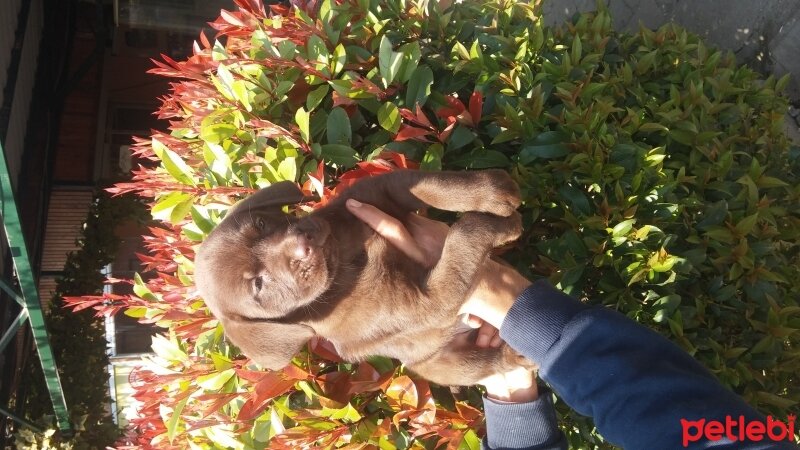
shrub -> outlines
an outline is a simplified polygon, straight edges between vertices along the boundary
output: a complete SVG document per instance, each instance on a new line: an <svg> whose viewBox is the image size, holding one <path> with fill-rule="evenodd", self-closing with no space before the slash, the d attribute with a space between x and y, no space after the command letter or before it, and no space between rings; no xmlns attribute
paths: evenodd
<svg viewBox="0 0 800 450"><path fill-rule="evenodd" d="M159 111L171 130L140 141L134 151L145 161L132 182L115 186L114 193L134 192L151 199L153 216L164 223L149 239L151 254L144 259L160 276L146 283L136 279L136 296L120 299L89 296L75 304L117 309L169 329L154 341L155 355L135 378L144 408L128 439L145 448L242 448L373 445L383 448L475 448L481 420L474 393L458 400L379 357L359 365L339 363L324 342L316 342L281 373L260 371L224 341L220 327L192 291L192 252L236 198L279 180L294 180L323 200L357 178L418 163L422 170L506 168L523 187L525 234L506 258L531 277L547 277L563 290L592 303L605 305L661 332L700 360L723 382L761 410L782 416L800 400L799 369L798 153L781 131L787 101L779 95L787 80L762 79L750 69L737 66L732 55L706 47L699 38L673 25L628 35L613 32L607 10L581 15L557 30L543 27L538 5L508 0L480 0L460 3L395 0L322 1L270 7L269 14L257 0L237 0L238 11L224 11L212 25L219 31L215 42L201 35L193 55L185 61L159 60L153 72L177 79ZM565 411L561 423L576 447L604 446L588 421Z"/></svg>

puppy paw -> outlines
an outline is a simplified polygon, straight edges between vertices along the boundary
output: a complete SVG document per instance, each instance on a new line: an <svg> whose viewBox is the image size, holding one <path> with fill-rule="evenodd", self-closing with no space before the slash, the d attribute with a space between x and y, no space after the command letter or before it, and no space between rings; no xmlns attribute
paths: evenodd
<svg viewBox="0 0 800 450"><path fill-rule="evenodd" d="M507 371L522 367L528 370L534 371L538 370L538 365L534 363L514 350L507 344L503 344L501 348L501 361L499 365L499 371Z"/></svg>
<svg viewBox="0 0 800 450"><path fill-rule="evenodd" d="M499 247L514 241L518 239L522 233L523 229L522 224L522 218L520 213L514 210L506 217L502 217L502 224L494 229L495 235L494 247Z"/></svg>
<svg viewBox="0 0 800 450"><path fill-rule="evenodd" d="M495 169L476 172L478 193L480 197L477 211L485 212L504 217L510 216L521 205L520 190L517 184L506 171Z"/></svg>

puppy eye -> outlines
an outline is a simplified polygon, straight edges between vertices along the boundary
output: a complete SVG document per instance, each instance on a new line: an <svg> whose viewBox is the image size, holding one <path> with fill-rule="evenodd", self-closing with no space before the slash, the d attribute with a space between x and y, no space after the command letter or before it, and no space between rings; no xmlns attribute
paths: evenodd
<svg viewBox="0 0 800 450"><path fill-rule="evenodd" d="M252 281L254 289L256 293L260 292L264 285L264 281L263 277L258 276L260 277L255 277Z"/></svg>

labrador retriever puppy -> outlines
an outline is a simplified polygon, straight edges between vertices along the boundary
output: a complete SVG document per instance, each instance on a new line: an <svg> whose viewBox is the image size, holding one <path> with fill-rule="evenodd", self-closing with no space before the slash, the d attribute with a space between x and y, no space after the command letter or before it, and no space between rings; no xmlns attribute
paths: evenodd
<svg viewBox="0 0 800 450"><path fill-rule="evenodd" d="M333 343L341 358L355 363L375 354L398 359L411 370L435 383L446 385L471 385L492 374L531 364L504 344L499 348L478 348L461 327L457 314L470 293L472 282L494 248L514 240L521 234L521 219L516 210L520 203L519 188L505 171L494 170L463 172L427 172L403 170L360 180L325 206L302 218L283 213L283 207L301 202L305 197L293 182L281 182L261 190L236 205L200 247L196 257L195 278L198 289L213 314L221 321L227 338L253 360L270 370L283 368L312 336L321 336ZM465 213L450 228L440 260L430 270L409 258L345 209L345 200L352 198L375 206L403 222L411 212L428 207Z"/></svg>

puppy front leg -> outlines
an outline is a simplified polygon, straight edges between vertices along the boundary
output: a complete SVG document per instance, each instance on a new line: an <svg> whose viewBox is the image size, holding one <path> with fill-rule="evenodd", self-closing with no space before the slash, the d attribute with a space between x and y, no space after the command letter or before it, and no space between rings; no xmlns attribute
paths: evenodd
<svg viewBox="0 0 800 450"><path fill-rule="evenodd" d="M478 384L491 375L506 373L521 367L530 370L536 370L537 366L530 361L513 350L505 342L500 348L479 348L474 343L476 333L462 333L449 344L427 360L409 364L408 368L417 374L428 380L441 385L458 386L466 386Z"/></svg>

